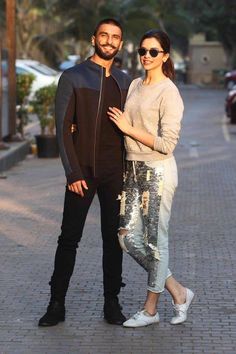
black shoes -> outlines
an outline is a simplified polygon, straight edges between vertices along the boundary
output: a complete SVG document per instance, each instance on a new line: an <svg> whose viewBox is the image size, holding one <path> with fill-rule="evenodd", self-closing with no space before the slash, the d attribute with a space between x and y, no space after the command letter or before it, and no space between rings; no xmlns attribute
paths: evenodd
<svg viewBox="0 0 236 354"><path fill-rule="evenodd" d="M105 299L104 308L104 318L109 324L122 325L126 320L125 316L122 314L121 310L121 306L120 306L117 298L112 298L114 299Z"/></svg>
<svg viewBox="0 0 236 354"><path fill-rule="evenodd" d="M51 301L53 302L50 302L46 312L44 316L39 320L38 325L38 326L43 327L48 327L57 325L59 322L63 322L65 319L65 308L64 304L62 304L56 301ZM104 305L104 318L109 324L122 325L126 320L125 316L122 314L121 310L121 306L120 306L117 298L113 298L115 299L106 299Z"/></svg>
<svg viewBox="0 0 236 354"><path fill-rule="evenodd" d="M53 302L50 302L46 312L44 316L39 320L38 326L44 327L48 327L57 325L59 322L63 322L65 319L65 306L60 303L56 301L51 301Z"/></svg>

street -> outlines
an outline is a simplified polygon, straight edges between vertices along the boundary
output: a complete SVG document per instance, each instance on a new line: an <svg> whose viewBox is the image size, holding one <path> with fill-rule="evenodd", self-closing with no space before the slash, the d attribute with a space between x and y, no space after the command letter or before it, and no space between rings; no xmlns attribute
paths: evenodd
<svg viewBox="0 0 236 354"><path fill-rule="evenodd" d="M195 292L195 300L189 311L187 323L173 327L168 323L172 316L171 298L167 292L162 295L159 306L160 324L143 328L131 329L109 325L103 321L103 312L101 244L98 201L96 197L89 213L83 237L78 250L76 265L66 300L66 321L55 327L47 328L38 328L37 323L45 311L49 300L49 281L52 271L55 251L61 223L65 183L64 172L59 159L42 159L29 155L26 160L6 172L7 179L0 179L0 234L1 238L0 259L1 304L0 309L0 354L145 354L236 354L236 348L236 256L235 236L236 232L236 126L230 126L224 116L224 101L226 93L224 90L201 89L189 86L180 88L185 104L185 110L181 138L175 152L179 173L179 184L174 201L170 226L170 268L177 279ZM128 317L140 309L145 298L146 286L146 273L129 256L124 254L123 276L126 287L122 289L120 297L124 314Z"/></svg>

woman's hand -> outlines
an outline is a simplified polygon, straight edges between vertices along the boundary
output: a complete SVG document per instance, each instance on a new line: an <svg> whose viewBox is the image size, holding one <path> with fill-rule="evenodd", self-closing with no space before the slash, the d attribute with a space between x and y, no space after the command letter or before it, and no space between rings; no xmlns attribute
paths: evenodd
<svg viewBox="0 0 236 354"><path fill-rule="evenodd" d="M129 123L125 117L125 113L122 113L122 111L115 107L109 107L109 111L107 112L110 117L110 118L122 132L126 135L128 135L135 140L136 140L149 147L152 149L154 148L154 144L155 136L151 134L146 132L141 129L134 127Z"/></svg>
<svg viewBox="0 0 236 354"><path fill-rule="evenodd" d="M109 111L107 112L110 117L110 118L123 133L129 135L130 130L131 126L125 117L125 115L122 111L115 107L109 107Z"/></svg>

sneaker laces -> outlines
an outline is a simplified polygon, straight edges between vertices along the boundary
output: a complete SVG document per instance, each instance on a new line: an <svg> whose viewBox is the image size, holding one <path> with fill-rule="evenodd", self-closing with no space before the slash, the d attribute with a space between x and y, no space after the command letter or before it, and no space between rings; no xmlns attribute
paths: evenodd
<svg viewBox="0 0 236 354"><path fill-rule="evenodd" d="M184 313L185 311L183 308L182 310L180 306L182 305L177 304L173 304L173 306L174 310L177 315L181 312Z"/></svg>
<svg viewBox="0 0 236 354"><path fill-rule="evenodd" d="M139 318L141 313L139 310L138 312L133 315L132 318L132 319L136 319L135 320Z"/></svg>

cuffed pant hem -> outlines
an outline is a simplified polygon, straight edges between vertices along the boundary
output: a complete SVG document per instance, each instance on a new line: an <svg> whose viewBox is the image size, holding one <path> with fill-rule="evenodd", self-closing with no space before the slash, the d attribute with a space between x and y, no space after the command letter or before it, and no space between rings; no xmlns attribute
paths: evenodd
<svg viewBox="0 0 236 354"><path fill-rule="evenodd" d="M154 293L160 293L164 292L165 289L161 290L157 290L157 289L151 287L147 287L147 290Z"/></svg>

